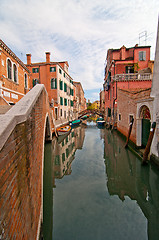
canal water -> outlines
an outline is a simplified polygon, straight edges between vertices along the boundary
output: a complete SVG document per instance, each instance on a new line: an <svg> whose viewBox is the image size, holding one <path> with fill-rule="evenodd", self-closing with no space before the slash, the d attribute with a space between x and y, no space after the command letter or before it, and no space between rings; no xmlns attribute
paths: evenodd
<svg viewBox="0 0 159 240"><path fill-rule="evenodd" d="M141 166L141 161L130 151L124 148L125 142L117 132L104 129L100 129L92 122L87 122L87 125L81 125L77 128L72 129L71 133L64 139L60 139L59 143L55 137L52 143L46 144L45 149L44 172L44 219L43 228L44 240L142 240L159 240L159 169L151 165L145 166Z"/></svg>

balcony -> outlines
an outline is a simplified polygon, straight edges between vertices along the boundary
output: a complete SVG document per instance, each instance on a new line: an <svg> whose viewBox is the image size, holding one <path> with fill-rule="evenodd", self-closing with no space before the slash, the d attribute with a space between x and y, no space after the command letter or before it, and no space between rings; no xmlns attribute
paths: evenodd
<svg viewBox="0 0 159 240"><path fill-rule="evenodd" d="M143 74L135 73L131 73L127 74L116 74L116 75L112 77L112 80L117 82L126 81L148 81L152 80L152 74L150 73L141 73Z"/></svg>

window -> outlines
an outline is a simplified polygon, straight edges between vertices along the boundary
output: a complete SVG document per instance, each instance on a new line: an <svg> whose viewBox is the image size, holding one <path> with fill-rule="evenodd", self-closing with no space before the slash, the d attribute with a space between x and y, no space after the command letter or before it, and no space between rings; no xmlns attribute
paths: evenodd
<svg viewBox="0 0 159 240"><path fill-rule="evenodd" d="M60 105L63 105L63 99L64 98L60 97Z"/></svg>
<svg viewBox="0 0 159 240"><path fill-rule="evenodd" d="M39 80L37 79L33 79L33 87L37 84L39 84Z"/></svg>
<svg viewBox="0 0 159 240"><path fill-rule="evenodd" d="M65 73L63 75L65 78Z"/></svg>
<svg viewBox="0 0 159 240"><path fill-rule="evenodd" d="M13 72L14 82L17 83L17 67L14 63L13 68Z"/></svg>
<svg viewBox="0 0 159 240"><path fill-rule="evenodd" d="M33 68L32 71L34 73L38 73L39 72L39 68Z"/></svg>
<svg viewBox="0 0 159 240"><path fill-rule="evenodd" d="M139 54L139 61L146 61L146 51L140 51Z"/></svg>
<svg viewBox="0 0 159 240"><path fill-rule="evenodd" d="M52 78L51 81L51 89L57 89L57 79L56 78Z"/></svg>
<svg viewBox="0 0 159 240"><path fill-rule="evenodd" d="M63 81L60 80L60 90L63 90Z"/></svg>
<svg viewBox="0 0 159 240"><path fill-rule="evenodd" d="M67 85L68 84L64 83L64 92L67 92Z"/></svg>
<svg viewBox="0 0 159 240"><path fill-rule="evenodd" d="M118 117L119 121L121 121L121 114L119 114Z"/></svg>
<svg viewBox="0 0 159 240"><path fill-rule="evenodd" d="M73 101L71 99L71 105L73 108Z"/></svg>
<svg viewBox="0 0 159 240"><path fill-rule="evenodd" d="M55 157L55 165L60 165L60 157L61 156L57 155Z"/></svg>
<svg viewBox="0 0 159 240"><path fill-rule="evenodd" d="M7 61L7 69L8 79L12 79L12 64L9 58Z"/></svg>
<svg viewBox="0 0 159 240"><path fill-rule="evenodd" d="M59 67L59 73L62 74L62 71Z"/></svg>
<svg viewBox="0 0 159 240"><path fill-rule="evenodd" d="M64 111L64 117L66 120L66 111Z"/></svg>
<svg viewBox="0 0 159 240"><path fill-rule="evenodd" d="M108 117L111 117L111 108L108 108Z"/></svg>
<svg viewBox="0 0 159 240"><path fill-rule="evenodd" d="M64 164L65 158L65 153L62 153L62 161Z"/></svg>
<svg viewBox="0 0 159 240"><path fill-rule="evenodd" d="M65 97L64 101L64 105L67 106L67 99Z"/></svg>
<svg viewBox="0 0 159 240"><path fill-rule="evenodd" d="M28 88L28 84L27 75L25 72L24 79L24 85L26 89Z"/></svg>
<svg viewBox="0 0 159 240"><path fill-rule="evenodd" d="M56 67L50 67L50 72L56 72Z"/></svg>

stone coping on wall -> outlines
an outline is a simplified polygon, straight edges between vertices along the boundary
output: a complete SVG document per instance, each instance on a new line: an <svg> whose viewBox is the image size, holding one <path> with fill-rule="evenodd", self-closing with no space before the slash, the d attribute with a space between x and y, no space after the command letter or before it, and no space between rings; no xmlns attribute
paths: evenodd
<svg viewBox="0 0 159 240"><path fill-rule="evenodd" d="M43 84L38 84L30 91L4 115L0 115L0 150L2 149L4 145L11 133L14 129L17 124L21 123L26 121L28 116L30 113L38 98L43 90L47 93L45 88Z"/></svg>

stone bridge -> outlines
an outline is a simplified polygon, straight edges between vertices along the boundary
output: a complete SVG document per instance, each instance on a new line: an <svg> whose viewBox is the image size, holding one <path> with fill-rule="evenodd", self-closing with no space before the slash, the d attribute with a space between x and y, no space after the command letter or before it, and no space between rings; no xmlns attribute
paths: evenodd
<svg viewBox="0 0 159 240"><path fill-rule="evenodd" d="M104 112L96 109L87 109L82 111L78 114L78 118L79 118L85 115L90 114L98 115L102 117L104 117Z"/></svg>
<svg viewBox="0 0 159 240"><path fill-rule="evenodd" d="M44 146L45 140L52 140L52 135L53 121L50 109L47 92L46 91L44 85L37 85L23 98L5 114L0 116L0 239L29 239L27 240L39 239L40 228L43 218L43 176Z"/></svg>

